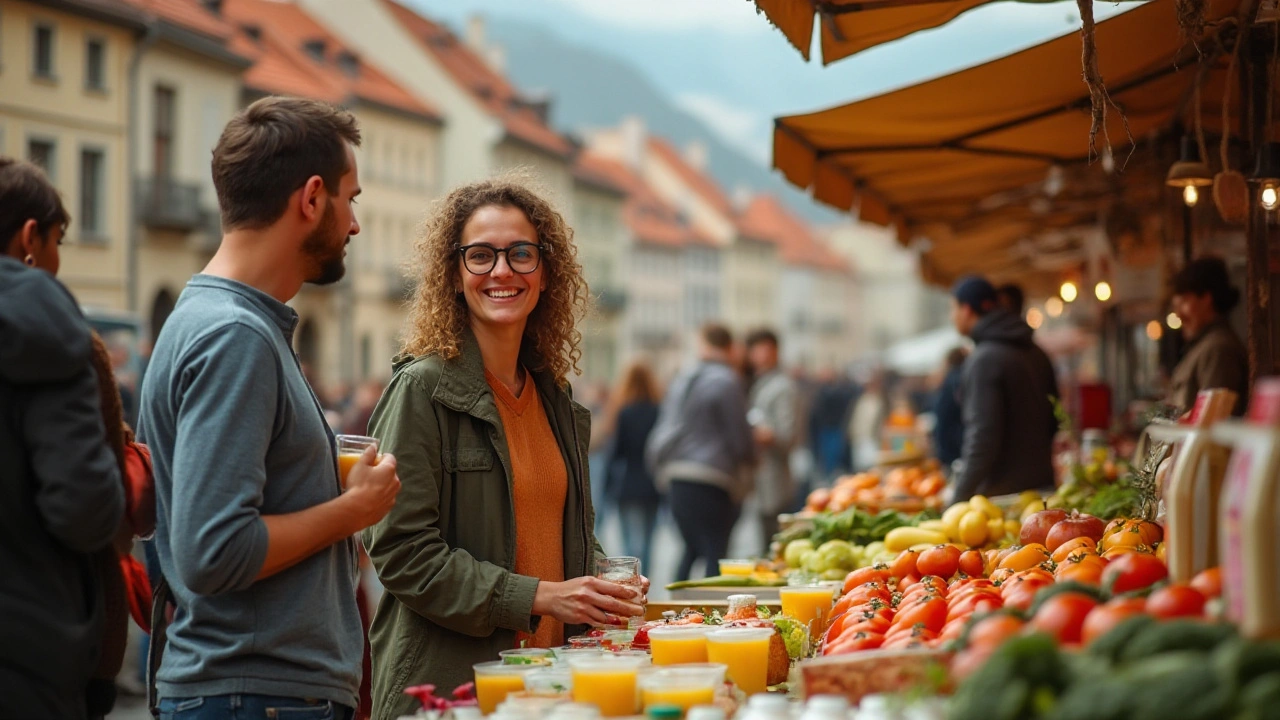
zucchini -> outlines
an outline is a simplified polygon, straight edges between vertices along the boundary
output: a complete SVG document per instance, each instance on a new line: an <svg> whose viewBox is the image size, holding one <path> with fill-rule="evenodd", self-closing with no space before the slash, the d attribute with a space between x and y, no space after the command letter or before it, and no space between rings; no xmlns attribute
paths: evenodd
<svg viewBox="0 0 1280 720"><path fill-rule="evenodd" d="M781 587L786 585L785 580L762 581L750 576L719 575L700 579L674 582L666 586L667 590L702 588L742 587L746 588L765 587Z"/></svg>

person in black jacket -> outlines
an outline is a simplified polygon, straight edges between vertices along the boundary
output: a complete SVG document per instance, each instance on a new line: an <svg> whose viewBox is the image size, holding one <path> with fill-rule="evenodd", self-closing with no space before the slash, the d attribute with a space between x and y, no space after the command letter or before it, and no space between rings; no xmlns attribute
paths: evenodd
<svg viewBox="0 0 1280 720"><path fill-rule="evenodd" d="M1033 331L1022 318L999 306L996 290L986 279L968 276L957 283L952 294L953 322L959 332L972 338L976 346L965 364L962 386L964 436L961 467L954 477L953 501L962 501L976 494L992 496L1031 490L1050 490L1055 486L1051 446L1058 427L1051 400L1059 395L1054 369L1047 355L1032 341Z"/></svg>
<svg viewBox="0 0 1280 720"><path fill-rule="evenodd" d="M935 455L944 468L949 470L954 462L961 458L964 435L963 412L961 390L963 379L963 369L968 353L964 348L956 347L947 354L945 374L934 400L933 409L935 417L935 423L933 435Z"/></svg>
<svg viewBox="0 0 1280 720"><path fill-rule="evenodd" d="M605 495L618 510L625 550L628 555L640 558L642 568L649 568L652 543L660 501L652 473L646 467L644 456L646 442L658 418L659 398L654 378L646 365L637 362L628 367L616 392L614 401L617 411L613 440L606 456Z"/></svg>
<svg viewBox="0 0 1280 720"><path fill-rule="evenodd" d="M58 247L69 219L57 193L42 172L33 165L0 156L0 396L0 592L0 718L82 719L89 715L88 685L98 663L103 641L103 580L93 557L111 544L123 516L125 497L117 459L109 448L100 406L98 379L91 364L91 331L71 294L52 277L59 265Z"/></svg>

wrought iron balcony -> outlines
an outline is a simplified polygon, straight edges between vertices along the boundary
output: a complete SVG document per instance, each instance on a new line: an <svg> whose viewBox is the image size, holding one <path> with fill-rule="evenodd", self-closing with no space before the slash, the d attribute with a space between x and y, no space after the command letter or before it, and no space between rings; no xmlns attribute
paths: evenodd
<svg viewBox="0 0 1280 720"><path fill-rule="evenodd" d="M136 181L136 201L139 220L145 226L152 229L188 232L200 229L207 223L206 212L200 202L201 187L197 184L178 181L171 178L156 177L152 178L141 178Z"/></svg>

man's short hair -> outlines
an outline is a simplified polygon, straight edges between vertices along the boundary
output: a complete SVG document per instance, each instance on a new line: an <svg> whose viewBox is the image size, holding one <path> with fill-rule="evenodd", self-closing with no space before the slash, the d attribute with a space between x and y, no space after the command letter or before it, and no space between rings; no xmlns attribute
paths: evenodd
<svg viewBox="0 0 1280 720"><path fill-rule="evenodd" d="M993 285L987 280L981 276L971 275L963 278L956 283L951 294L958 304L969 307L980 316L988 313L995 308L998 303L997 293Z"/></svg>
<svg viewBox="0 0 1280 720"><path fill-rule="evenodd" d="M728 350L732 347L733 340L731 332L725 326L718 323L708 323L701 328L700 333L702 340L710 346L719 350Z"/></svg>
<svg viewBox="0 0 1280 720"><path fill-rule="evenodd" d="M997 290L997 294L1000 301L1009 309L1016 314L1021 314L1023 310L1025 302L1025 296L1024 292L1020 286L1014 283L1010 283L1000 286Z"/></svg>
<svg viewBox="0 0 1280 720"><path fill-rule="evenodd" d="M288 97L267 97L257 101L239 113L227 124L213 152L212 169L224 230L265 228L283 216L290 196L313 176L320 176L330 196L337 194L341 177L350 170L346 157L346 145L360 146L361 136L356 119L349 112L320 101Z"/></svg>
<svg viewBox="0 0 1280 720"><path fill-rule="evenodd" d="M0 252L4 252L10 242L28 220L35 220L37 224L37 234L44 238L54 227L68 225L70 219L57 190L40 167L32 163L6 156L0 156Z"/></svg>
<svg viewBox="0 0 1280 720"><path fill-rule="evenodd" d="M764 343L770 344L775 348L779 348L779 340L776 334L771 330L767 328L761 328L753 331L747 335L746 344L748 348Z"/></svg>

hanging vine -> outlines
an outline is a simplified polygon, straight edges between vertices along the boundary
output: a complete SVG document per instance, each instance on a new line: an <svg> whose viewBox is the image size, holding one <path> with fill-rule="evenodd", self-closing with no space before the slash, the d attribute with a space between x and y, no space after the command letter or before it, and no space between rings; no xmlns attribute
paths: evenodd
<svg viewBox="0 0 1280 720"><path fill-rule="evenodd" d="M1112 154L1112 149L1107 122L1107 117L1110 109L1114 109L1121 117L1130 147L1130 157L1136 146L1130 130L1128 119L1121 108L1111 97L1107 89L1099 67L1095 30L1095 20L1093 10L1093 0L1076 0L1082 22L1082 52L1083 78L1090 95L1091 109L1091 124L1089 134L1089 162L1102 156L1097 147L1097 137L1100 131L1103 136L1105 153Z"/></svg>
<svg viewBox="0 0 1280 720"><path fill-rule="evenodd" d="M1208 5L1208 0L1175 0L1175 7L1179 26L1185 38L1193 42L1197 42L1203 34L1206 24Z"/></svg>

